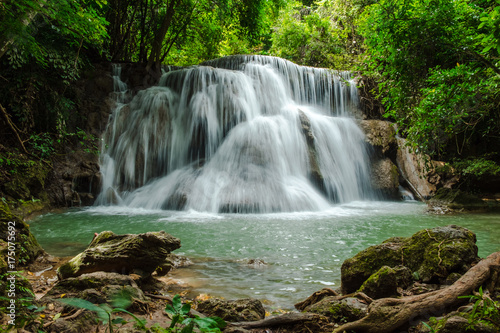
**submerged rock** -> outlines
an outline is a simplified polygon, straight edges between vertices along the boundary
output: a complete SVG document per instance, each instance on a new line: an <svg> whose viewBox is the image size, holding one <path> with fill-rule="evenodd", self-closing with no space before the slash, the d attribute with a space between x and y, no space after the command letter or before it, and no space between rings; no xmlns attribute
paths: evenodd
<svg viewBox="0 0 500 333"><path fill-rule="evenodd" d="M58 275L59 279L64 279L70 277L75 277L87 273L100 271L109 272L115 272L123 274L136 273L144 277L151 275L159 265L165 262L165 259L171 251L180 248L180 240L162 231L158 232L150 232L142 234L136 234L117 235L110 231L105 231L97 235L85 251L79 254L58 269Z"/></svg>
<svg viewBox="0 0 500 333"><path fill-rule="evenodd" d="M413 277L426 283L445 281L448 276L453 273L463 274L478 260L475 234L467 229L451 225L447 226L421 230L408 238L391 238L381 244L367 248L352 258L345 260L341 269L342 293L347 294L357 291L370 276L378 271L384 266L391 268L402 265L408 268L412 273ZM380 274L376 280L380 282Z"/></svg>
<svg viewBox="0 0 500 333"><path fill-rule="evenodd" d="M232 300L228 301L216 298L213 298L203 301L198 304L197 310L208 316L216 316L228 321L234 322L243 321L255 321L264 319L265 315L265 310L261 302L256 299L246 299Z"/></svg>

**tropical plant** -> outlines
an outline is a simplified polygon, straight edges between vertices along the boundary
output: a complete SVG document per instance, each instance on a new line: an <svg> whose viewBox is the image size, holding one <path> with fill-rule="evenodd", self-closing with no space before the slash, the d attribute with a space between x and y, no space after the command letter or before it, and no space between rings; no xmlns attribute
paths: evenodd
<svg viewBox="0 0 500 333"><path fill-rule="evenodd" d="M127 322L121 317L113 315L116 313L125 313L131 316L135 321L135 326L139 329L146 330L146 325L145 327L146 320L139 318L132 313L126 310L133 302L130 294L124 290L119 292L112 297L110 304L102 304L96 305L86 300L78 298L64 298L59 300L60 302L71 306L88 310L96 313L100 322L104 325L106 325L110 333L114 332L114 326L120 324L124 324Z"/></svg>
<svg viewBox="0 0 500 333"><path fill-rule="evenodd" d="M483 292L482 286L481 288L480 286L478 292L472 295L466 296L459 296L459 298L464 299L469 299L470 302L473 303L472 311L468 315L468 325L467 329L473 329L479 324L483 324L488 326L492 326L498 329L500 326L500 302L492 300L487 293Z"/></svg>

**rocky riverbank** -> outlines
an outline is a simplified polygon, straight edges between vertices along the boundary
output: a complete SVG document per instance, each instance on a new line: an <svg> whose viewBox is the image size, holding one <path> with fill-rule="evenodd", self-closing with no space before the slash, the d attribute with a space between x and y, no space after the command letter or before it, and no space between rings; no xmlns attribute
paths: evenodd
<svg viewBox="0 0 500 333"><path fill-rule="evenodd" d="M366 249L343 263L341 274L341 286L338 290L324 289L295 304L296 311L280 314L266 313L264 304L258 299L226 300L206 296L196 299L181 298L184 304L190 304L190 314L196 318L219 317L226 321L225 332L429 332L429 325L436 332L470 332L497 332L500 327L500 281L498 272L500 253L495 253L484 259L477 257L476 236L467 229L452 225L422 230L407 238L394 237ZM26 279L16 278L17 323L17 332L104 332L107 326L98 323L99 311L85 311L81 308L74 308L60 300L75 298L106 309L105 303L116 306L116 295L127 298L128 310L131 314L110 312L113 318L120 317L128 322L113 327L120 332L145 331L134 327L135 316L146 320L143 326L149 329L155 324L166 329L171 323L171 319L164 310L166 305L172 303L174 294L185 294L183 288L169 278L168 271L178 268L184 261L170 253L181 246L180 240L163 232L151 232L135 235L117 235L111 232L103 232L96 235L86 250L73 258L56 258L46 255L29 231L29 227L3 207L2 212L2 258L8 258L9 221L16 221L15 235L17 239L25 238L31 241L19 244L16 250L19 267ZM0 266L2 277L2 291L8 291L9 281L8 262L2 261ZM9 295L5 294L1 307L9 306ZM2 317L2 324L7 325L10 319L7 312ZM29 290L33 290L37 297L32 299Z"/></svg>

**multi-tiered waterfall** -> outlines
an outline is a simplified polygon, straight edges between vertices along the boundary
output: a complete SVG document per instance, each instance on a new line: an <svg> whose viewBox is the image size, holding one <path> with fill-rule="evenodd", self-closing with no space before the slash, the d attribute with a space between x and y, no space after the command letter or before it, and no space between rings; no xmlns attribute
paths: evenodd
<svg viewBox="0 0 500 333"><path fill-rule="evenodd" d="M358 100L357 91L348 73L335 73L325 70L299 66L279 58L258 56L235 56L207 62L199 66L166 72L157 86L141 91L127 104L119 103L112 115L105 135L102 156L103 189L97 203L123 205L153 209L189 209L214 212L270 212L316 210L326 209L333 204L372 198L369 174L369 163L363 134L354 121L352 114Z"/></svg>

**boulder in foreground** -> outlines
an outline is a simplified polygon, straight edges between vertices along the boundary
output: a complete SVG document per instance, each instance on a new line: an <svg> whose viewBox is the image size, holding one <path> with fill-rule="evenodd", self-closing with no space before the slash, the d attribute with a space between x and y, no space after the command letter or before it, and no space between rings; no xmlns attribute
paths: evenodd
<svg viewBox="0 0 500 333"><path fill-rule="evenodd" d="M85 251L79 254L58 269L58 275L59 279L64 279L98 271L113 272L124 274L136 273L142 276L149 276L165 259L171 251L180 248L180 240L170 235L163 231L157 232L149 232L141 234L133 234L117 235L110 231L105 231L97 235Z"/></svg>

